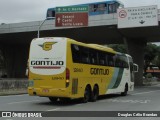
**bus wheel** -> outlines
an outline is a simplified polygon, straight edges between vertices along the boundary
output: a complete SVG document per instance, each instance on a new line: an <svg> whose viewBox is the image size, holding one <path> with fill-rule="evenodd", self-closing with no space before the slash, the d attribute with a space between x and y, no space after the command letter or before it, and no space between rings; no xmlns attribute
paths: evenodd
<svg viewBox="0 0 160 120"><path fill-rule="evenodd" d="M58 98L54 97L49 97L49 100L52 102L56 102Z"/></svg>
<svg viewBox="0 0 160 120"><path fill-rule="evenodd" d="M126 83L124 91L125 92L121 92L121 96L126 96L128 91L128 85Z"/></svg>
<svg viewBox="0 0 160 120"><path fill-rule="evenodd" d="M98 99L99 94L99 90L98 86L94 86L94 88L92 94L91 101L94 102Z"/></svg>
<svg viewBox="0 0 160 120"><path fill-rule="evenodd" d="M84 96L82 101L85 103L87 103L90 99L90 91L89 87L86 87L85 89Z"/></svg>

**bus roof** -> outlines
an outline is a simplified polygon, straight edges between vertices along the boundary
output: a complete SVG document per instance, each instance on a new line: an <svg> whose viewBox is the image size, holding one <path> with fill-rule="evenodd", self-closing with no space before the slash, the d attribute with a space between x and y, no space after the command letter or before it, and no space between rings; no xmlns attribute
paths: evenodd
<svg viewBox="0 0 160 120"><path fill-rule="evenodd" d="M111 50L109 51L114 51L112 48L105 46L97 44L87 44L95 48L106 49Z"/></svg>
<svg viewBox="0 0 160 120"><path fill-rule="evenodd" d="M71 43L80 45L95 49L98 49L103 51L107 51L114 54L123 54L121 53L120 53L109 47L97 44L89 44L77 41L73 39L65 37L46 37L42 38L36 38L32 40L38 40L42 39L40 40L45 39L51 39L58 38L60 40L61 39L62 40L66 40L70 43L73 44ZM130 56L131 55L125 54L126 56Z"/></svg>
<svg viewBox="0 0 160 120"><path fill-rule="evenodd" d="M74 43L78 43L80 45L86 46L94 49L98 49L103 51L107 51L115 54L117 52L115 50L109 47L97 44L89 44L81 42L68 38L70 42Z"/></svg>

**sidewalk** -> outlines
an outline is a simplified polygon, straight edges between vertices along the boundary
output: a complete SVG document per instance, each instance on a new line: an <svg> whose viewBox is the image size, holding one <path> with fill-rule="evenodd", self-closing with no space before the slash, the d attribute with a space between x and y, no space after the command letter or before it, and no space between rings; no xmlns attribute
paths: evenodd
<svg viewBox="0 0 160 120"><path fill-rule="evenodd" d="M151 86L155 85L160 84L160 79L155 78L151 78L150 80L143 79L143 85L146 86Z"/></svg>
<svg viewBox="0 0 160 120"><path fill-rule="evenodd" d="M0 91L0 96L14 95L25 94L27 94L27 89L22 89L24 90L12 90L4 91Z"/></svg>

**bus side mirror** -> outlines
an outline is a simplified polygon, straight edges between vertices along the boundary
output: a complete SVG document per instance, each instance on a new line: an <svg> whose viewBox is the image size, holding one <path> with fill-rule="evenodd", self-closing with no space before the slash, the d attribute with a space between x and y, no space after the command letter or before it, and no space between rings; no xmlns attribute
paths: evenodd
<svg viewBox="0 0 160 120"><path fill-rule="evenodd" d="M138 65L134 63L133 66L133 70L134 72L138 72Z"/></svg>

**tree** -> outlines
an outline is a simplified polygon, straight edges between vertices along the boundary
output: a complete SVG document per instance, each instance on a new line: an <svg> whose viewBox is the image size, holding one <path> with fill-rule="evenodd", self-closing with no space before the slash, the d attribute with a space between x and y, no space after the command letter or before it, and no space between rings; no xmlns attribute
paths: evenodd
<svg viewBox="0 0 160 120"><path fill-rule="evenodd" d="M111 44L107 46L110 47L114 49L115 51L123 53L127 53L127 49L126 49L125 45L121 44Z"/></svg>
<svg viewBox="0 0 160 120"><path fill-rule="evenodd" d="M160 67L160 46L157 46L157 51L156 55L152 61L152 63Z"/></svg>
<svg viewBox="0 0 160 120"><path fill-rule="evenodd" d="M159 52L160 52L157 45L149 43L148 43L145 49L145 52L144 57L145 61L149 62L150 63L153 61L156 56L158 56Z"/></svg>
<svg viewBox="0 0 160 120"><path fill-rule="evenodd" d="M145 49L144 58L145 66L144 64L145 68L143 69L146 69L148 65L150 65L152 63L160 67L160 46L155 45L157 44L148 43ZM115 50L115 51L123 53L127 53L127 51L125 45L121 44L109 44L111 45L107 45Z"/></svg>

